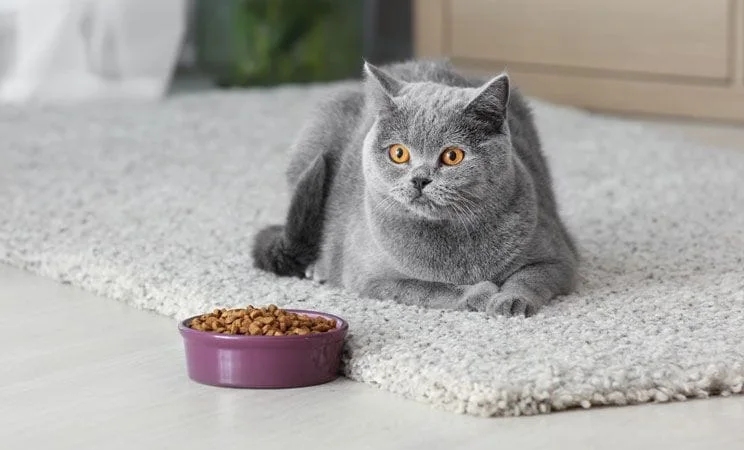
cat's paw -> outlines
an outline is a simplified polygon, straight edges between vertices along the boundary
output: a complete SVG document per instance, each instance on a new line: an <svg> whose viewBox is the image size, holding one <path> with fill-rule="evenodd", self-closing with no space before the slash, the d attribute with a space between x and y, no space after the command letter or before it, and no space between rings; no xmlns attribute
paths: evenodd
<svg viewBox="0 0 744 450"><path fill-rule="evenodd" d="M486 307L485 311L488 315L495 316L518 317L518 316L527 317L533 316L538 311L535 303L526 297L518 294L506 292L501 292L490 299Z"/></svg>
<svg viewBox="0 0 744 450"><path fill-rule="evenodd" d="M484 312L491 299L499 293L499 287L495 284L489 281L485 281L467 287L463 295L463 299L469 310L475 311Z"/></svg>
<svg viewBox="0 0 744 450"><path fill-rule="evenodd" d="M465 299L469 309L485 313L491 316L503 316L510 317L521 316L528 317L534 315L537 311L536 305L529 299L518 294L507 292L500 292L499 287L493 283L488 281L479 283L468 288L465 293Z"/></svg>

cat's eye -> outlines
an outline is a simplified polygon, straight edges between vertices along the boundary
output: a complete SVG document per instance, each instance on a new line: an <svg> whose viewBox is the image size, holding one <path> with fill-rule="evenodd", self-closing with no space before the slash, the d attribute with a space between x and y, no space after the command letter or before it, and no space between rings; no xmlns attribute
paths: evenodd
<svg viewBox="0 0 744 450"><path fill-rule="evenodd" d="M404 145L400 144L394 144L389 147L389 151L388 151L390 159L397 164L402 164L407 163L410 159L410 153L408 149Z"/></svg>
<svg viewBox="0 0 744 450"><path fill-rule="evenodd" d="M463 160L465 155L463 150L458 147L450 147L445 150L441 155L440 159L443 164L450 166L454 166L460 164Z"/></svg>

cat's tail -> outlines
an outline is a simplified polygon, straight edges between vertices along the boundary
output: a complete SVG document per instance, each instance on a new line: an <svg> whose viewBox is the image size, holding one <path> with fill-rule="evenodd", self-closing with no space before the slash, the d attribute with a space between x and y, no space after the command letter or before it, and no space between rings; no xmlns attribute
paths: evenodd
<svg viewBox="0 0 744 450"><path fill-rule="evenodd" d="M255 237L252 254L255 267L282 276L291 276L304 277L306 268L317 259L322 235L325 202L327 193L327 185L326 174L329 172L325 155L321 154L315 160L303 173L296 185L287 215L285 225L273 225L259 231Z"/></svg>

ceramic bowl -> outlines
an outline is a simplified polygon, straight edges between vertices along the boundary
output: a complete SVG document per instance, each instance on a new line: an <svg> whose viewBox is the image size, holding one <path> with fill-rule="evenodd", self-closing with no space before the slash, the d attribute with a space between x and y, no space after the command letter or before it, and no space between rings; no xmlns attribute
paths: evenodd
<svg viewBox="0 0 744 450"><path fill-rule="evenodd" d="M287 311L314 317L318 316L336 320L336 328L324 333L304 335L280 336L229 335L195 330L187 326L196 315L180 322L178 327L184 342L188 377L197 382L215 386L249 388L288 388L310 386L329 382L338 377L342 351L349 324L343 319L333 315L315 311L287 309Z"/></svg>

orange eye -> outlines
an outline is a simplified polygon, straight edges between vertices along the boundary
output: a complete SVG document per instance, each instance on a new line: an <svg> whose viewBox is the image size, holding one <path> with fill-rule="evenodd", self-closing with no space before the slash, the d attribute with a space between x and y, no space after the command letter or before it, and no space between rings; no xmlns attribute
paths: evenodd
<svg viewBox="0 0 744 450"><path fill-rule="evenodd" d="M410 154L408 149L404 145L400 144L394 144L389 147L389 156L392 161L398 164L404 164L410 160Z"/></svg>
<svg viewBox="0 0 744 450"><path fill-rule="evenodd" d="M440 158L443 164L450 166L454 166L460 164L464 158L464 151L457 147L450 147L442 153Z"/></svg>

